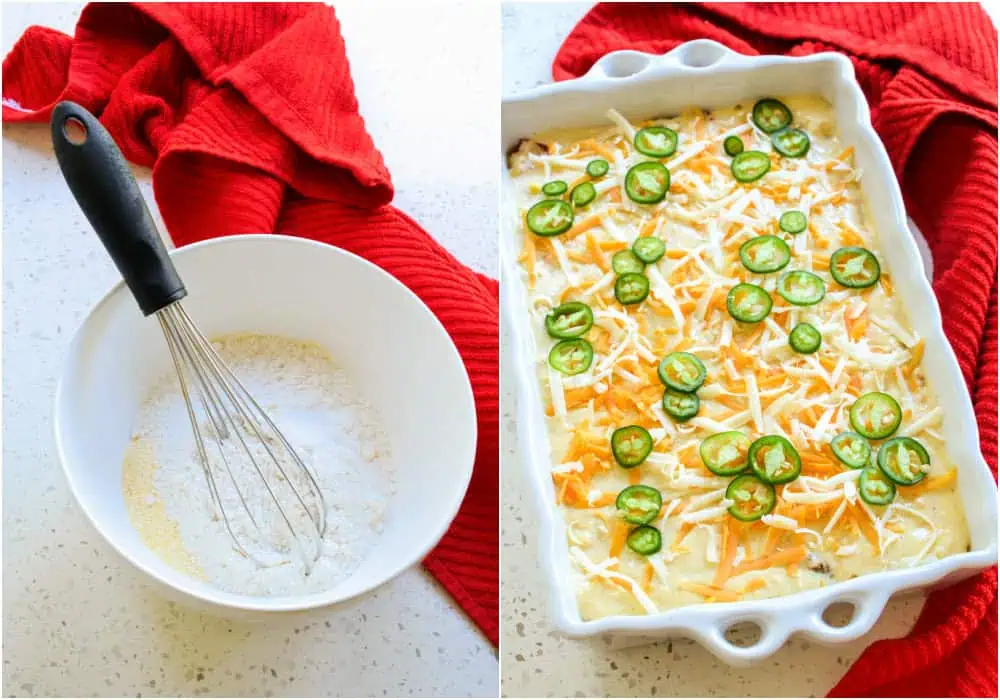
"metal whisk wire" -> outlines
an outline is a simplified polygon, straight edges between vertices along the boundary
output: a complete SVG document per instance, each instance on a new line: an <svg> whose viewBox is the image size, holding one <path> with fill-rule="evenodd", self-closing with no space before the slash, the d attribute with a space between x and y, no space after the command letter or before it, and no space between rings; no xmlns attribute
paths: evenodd
<svg viewBox="0 0 1000 700"><path fill-rule="evenodd" d="M198 456L214 503L235 546L244 556L252 557L252 547L247 547L235 530L218 488L217 472L224 473L229 479L246 515L263 542L273 544L274 537L259 524L238 477L224 449L217 449L223 468L213 467L195 408L195 395L218 441L235 437L294 541L308 570L321 553L326 524L326 503L316 478L268 415L247 390L197 327L179 302L175 302L156 313L165 337L180 383L196 443ZM293 521L247 442L247 436L255 439L264 449L281 482L291 491L310 525L307 533L300 518ZM291 464L305 475L305 486L309 493L304 495L270 445L269 437L277 440L290 458Z"/></svg>

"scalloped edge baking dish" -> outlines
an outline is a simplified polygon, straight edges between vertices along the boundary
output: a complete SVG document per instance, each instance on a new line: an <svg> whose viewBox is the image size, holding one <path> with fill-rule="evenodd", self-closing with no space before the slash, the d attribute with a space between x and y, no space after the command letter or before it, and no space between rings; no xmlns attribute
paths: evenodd
<svg viewBox="0 0 1000 700"><path fill-rule="evenodd" d="M690 41L661 56L626 50L605 55L580 79L545 86L502 100L502 221L500 246L504 315L511 328L513 367L518 389L517 423L522 451L541 524L540 562L548 580L551 610L557 630L570 637L601 635L655 638L682 636L693 637L726 663L743 666L773 655L792 634L801 634L823 643L849 642L866 633L880 616L889 597L902 591L948 585L990 567L997 559L997 520L996 485L982 456L973 407L956 358L943 332L939 307L924 273L918 248L907 227L902 198L890 161L872 126L868 106L848 59L833 52L803 57L745 56L711 40ZM526 303L526 290L517 269L516 232L519 224L505 156L519 139L548 129L592 126L604 123L606 110L612 106L627 116L642 117L695 105L713 109L766 94L817 93L834 105L838 128L865 174L861 184L868 216L874 222L893 277L913 326L926 341L924 363L930 385L945 410L943 432L959 471L959 488L970 530L973 550L909 569L871 574L818 589L767 600L693 605L644 616L614 616L592 621L581 620L569 576L568 549L550 478L551 460L539 384L533 365L537 354ZM760 640L745 648L726 640L725 631L738 622L753 622L761 628ZM826 607L837 602L851 603L856 611L845 627L831 627L821 618Z"/></svg>

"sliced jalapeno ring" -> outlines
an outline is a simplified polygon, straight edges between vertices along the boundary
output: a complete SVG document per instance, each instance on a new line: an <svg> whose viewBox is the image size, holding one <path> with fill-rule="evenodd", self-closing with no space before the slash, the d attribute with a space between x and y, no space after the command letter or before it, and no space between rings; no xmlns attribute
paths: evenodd
<svg viewBox="0 0 1000 700"><path fill-rule="evenodd" d="M690 392L681 392L667 387L664 392L662 403L664 411L671 417L679 422L684 422L696 416L700 409L700 400L696 393Z"/></svg>
<svg viewBox="0 0 1000 700"><path fill-rule="evenodd" d="M925 478L929 470L931 459L925 447L918 441L910 437L896 437L884 442L878 451L876 460L879 468L886 476L890 480L899 485L910 486L917 484Z"/></svg>
<svg viewBox="0 0 1000 700"><path fill-rule="evenodd" d="M649 432L643 427L636 425L630 425L615 430L611 437L611 447L612 453L617 463L624 468L631 468L639 465L646 459L653 447L653 440Z"/></svg>
<svg viewBox="0 0 1000 700"><path fill-rule="evenodd" d="M894 483L879 469L872 467L865 467L861 473L858 485L858 493L862 500L868 504L878 506L887 505L893 501L897 491Z"/></svg>
<svg viewBox="0 0 1000 700"><path fill-rule="evenodd" d="M816 304L825 297L826 287L824 280L813 273L802 270L793 270L783 274L777 283L777 293L790 303L799 306L808 306Z"/></svg>
<svg viewBox="0 0 1000 700"><path fill-rule="evenodd" d="M760 438L753 442L749 448L748 459L750 465L757 477L766 482L775 485L788 483L796 479L801 471L801 461L798 453L789 441L782 436L774 435L769 435Z"/></svg>
<svg viewBox="0 0 1000 700"><path fill-rule="evenodd" d="M769 313L773 305L773 300L766 290L756 285L746 283L742 283L733 287L727 295L726 301L729 314L738 321L749 323L761 322Z"/></svg>
<svg viewBox="0 0 1000 700"><path fill-rule="evenodd" d="M839 285L850 288L866 288L874 285L880 280L880 265L872 252L862 247L843 247L834 252L830 259L830 274Z"/></svg>
<svg viewBox="0 0 1000 700"><path fill-rule="evenodd" d="M566 192L568 188L568 184L563 180L554 180L544 184L541 189L542 193L548 196L559 196Z"/></svg>
<svg viewBox="0 0 1000 700"><path fill-rule="evenodd" d="M547 199L537 203L528 210L526 218L529 229L537 235L546 237L555 236L565 232L572 227L574 217L572 207L565 201L558 199Z"/></svg>
<svg viewBox="0 0 1000 700"><path fill-rule="evenodd" d="M726 138L723 143L724 152L731 157L738 155L744 151L744 144L741 138L735 135L731 135Z"/></svg>
<svg viewBox="0 0 1000 700"><path fill-rule="evenodd" d="M818 350L822 342L822 336L819 330L810 324L802 322L796 325L789 335L789 344L795 352L803 354L810 354Z"/></svg>
<svg viewBox="0 0 1000 700"><path fill-rule="evenodd" d="M792 123L792 114L790 110L785 104L774 98L764 98L755 103L752 110L752 120L757 127L768 134L781 130Z"/></svg>
<svg viewBox="0 0 1000 700"><path fill-rule="evenodd" d="M730 515L736 519L745 522L750 522L758 520L772 512L776 503L776 493L773 485L764 481L752 474L742 474L731 481L726 490L726 499L734 503L727 509Z"/></svg>
<svg viewBox="0 0 1000 700"><path fill-rule="evenodd" d="M854 432L849 431L838 434L831 442L831 449L835 457L844 464L853 469L864 469L869 463L872 450L869 442L861 435Z"/></svg>
<svg viewBox="0 0 1000 700"><path fill-rule="evenodd" d="M593 201L597 195L596 189L592 183L588 182L583 182L573 188L570 194L570 199L575 207L579 208L585 206Z"/></svg>
<svg viewBox="0 0 1000 700"><path fill-rule="evenodd" d="M589 176L595 178L600 178L609 172L609 165L608 161L601 159L596 159L589 162L586 167L586 171Z"/></svg>
<svg viewBox="0 0 1000 700"><path fill-rule="evenodd" d="M797 234L803 232L807 227L807 219L805 214L796 210L791 210L783 213L779 219L779 227L784 231L791 234Z"/></svg>
<svg viewBox="0 0 1000 700"><path fill-rule="evenodd" d="M702 442L699 450L702 461L711 472L720 476L731 476L739 473L747 468L749 452L751 441L747 436L738 431L727 431L711 435Z"/></svg>
<svg viewBox="0 0 1000 700"><path fill-rule="evenodd" d="M662 537L660 531L655 527L648 525L643 525L630 532L626 539L626 543L631 550L638 554L645 556L650 556L659 552L662 547Z"/></svg>
<svg viewBox="0 0 1000 700"><path fill-rule="evenodd" d="M806 132L800 129L792 128L786 128L771 134L771 143L775 150L782 155L788 157L801 157L805 156L811 145L809 136Z"/></svg>
<svg viewBox="0 0 1000 700"><path fill-rule="evenodd" d="M614 292L616 300L623 305L631 305L638 304L645 300L649 293L650 284L648 278L641 273L629 272L621 275L617 278L614 287Z"/></svg>
<svg viewBox="0 0 1000 700"><path fill-rule="evenodd" d="M786 242L776 235L765 235L750 239L740 246L739 255L742 263L749 271L760 274L772 273L782 269L791 261L791 251Z"/></svg>
<svg viewBox="0 0 1000 700"><path fill-rule="evenodd" d="M647 264L653 264L660 260L665 254L665 244L660 238L650 236L636 238L632 246L632 252L643 262Z"/></svg>
<svg viewBox="0 0 1000 700"><path fill-rule="evenodd" d="M760 178L770 170L771 164L770 158L767 154L760 151L752 150L744 151L733 158L731 162L731 171L735 179L740 182L747 183L752 182Z"/></svg>
<svg viewBox="0 0 1000 700"><path fill-rule="evenodd" d="M586 372L590 367L593 360L593 347L587 340L580 338L573 338L561 341L553 346L549 353L548 360L551 367L564 375L571 376Z"/></svg>
<svg viewBox="0 0 1000 700"><path fill-rule="evenodd" d="M659 513L662 506L662 496L660 490L647 485L638 484L629 486L622 490L616 498L616 507L626 522L636 525L644 525L655 519Z"/></svg>
<svg viewBox="0 0 1000 700"><path fill-rule="evenodd" d="M869 439L883 439L891 436L898 428L902 419L902 411L897 401L889 395L881 392L870 392L859 397L851 407L849 414L851 426L862 436Z"/></svg>
<svg viewBox="0 0 1000 700"><path fill-rule="evenodd" d="M707 373L705 366L696 355L686 352L671 352L661 360L658 366L658 375L661 382L667 387L677 391L687 393L694 392L704 384Z"/></svg>
<svg viewBox="0 0 1000 700"><path fill-rule="evenodd" d="M612 257L612 269L616 274L621 275L628 273L641 273L645 268L645 263L632 251L627 249L616 252Z"/></svg>
<svg viewBox="0 0 1000 700"><path fill-rule="evenodd" d="M627 196L637 203L648 204L658 203L664 199L670 186L670 175L666 167L656 161L644 161L633 166L629 169L625 177L625 187Z"/></svg>
<svg viewBox="0 0 1000 700"><path fill-rule="evenodd" d="M551 337L558 339L570 339L580 337L589 331L593 324L593 313L591 307L582 302L574 301L565 303L552 309L545 319L546 330Z"/></svg>
<svg viewBox="0 0 1000 700"><path fill-rule="evenodd" d="M658 158L668 157L676 151L679 137L675 131L667 127L654 126L640 129L636 132L633 142L636 149L641 153L648 156Z"/></svg>

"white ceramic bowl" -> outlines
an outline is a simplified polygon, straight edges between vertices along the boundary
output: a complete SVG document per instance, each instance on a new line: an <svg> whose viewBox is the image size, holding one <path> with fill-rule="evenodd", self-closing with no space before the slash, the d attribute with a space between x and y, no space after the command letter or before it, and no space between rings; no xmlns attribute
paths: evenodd
<svg viewBox="0 0 1000 700"><path fill-rule="evenodd" d="M737 666L760 660L776 652L792 634L801 634L821 642L833 643L854 640L872 628L890 596L903 591L953 583L991 566L997 559L997 487L982 456L975 416L956 358L942 330L940 311L924 272L918 248L907 227L902 198L889 159L870 122L869 109L850 62L839 54L825 53L799 58L741 55L712 40L689 41L663 56L625 50L604 55L583 78L541 87L503 101L501 124L503 153L512 148L518 140L546 130L606 124L606 111L613 107L628 117L644 118L693 106L715 108L774 94L819 94L833 105L842 138L855 148L855 160L865 175L860 183L891 274L913 328L927 341L923 363L931 387L946 412L942 430L959 473L958 490L963 501L971 535L973 550L909 569L872 574L818 589L772 599L724 604L698 604L644 616L616 616L583 622L576 603L562 516L557 510L550 472L552 464L534 360L538 356L527 310L526 294L517 265L516 232L519 223L510 176L505 162L501 164L503 214L500 247L504 294L503 309L513 331L513 368L519 386L519 436L540 516L541 562L549 583L555 626L569 636L609 635L658 638L681 634L698 640L721 659ZM725 630L747 620L762 629L758 642L742 648L727 640ZM848 625L834 628L823 620L824 609L836 602L851 602L856 610Z"/></svg>
<svg viewBox="0 0 1000 700"><path fill-rule="evenodd" d="M215 239L175 250L171 256L190 294L183 304L207 336L233 332L260 332L314 341L325 347L356 381L360 390L380 412L391 441L398 486L380 540L354 574L329 591L302 596L273 599L227 593L172 569L143 544L128 517L122 491L122 462L137 411L151 383L173 367L157 320L143 317L127 288L120 282L89 313L74 338L56 396L55 431L57 450L74 496L99 533L131 563L167 588L168 597L206 605L222 615L301 610L332 604L370 591L421 560L444 534L458 510L471 476L476 443L475 409L469 378L454 344L439 321L413 293L375 265L335 247L288 236L248 235Z"/></svg>

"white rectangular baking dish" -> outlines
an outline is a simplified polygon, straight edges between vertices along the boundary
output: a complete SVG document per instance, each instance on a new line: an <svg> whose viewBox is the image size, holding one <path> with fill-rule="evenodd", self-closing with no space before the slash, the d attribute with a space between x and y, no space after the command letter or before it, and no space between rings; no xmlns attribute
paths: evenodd
<svg viewBox="0 0 1000 700"><path fill-rule="evenodd" d="M923 269L917 245L907 227L902 198L890 161L872 126L865 97L855 79L852 64L840 54L825 53L799 58L741 55L711 40L690 41L661 56L632 51L613 52L600 59L585 76L502 100L502 221L500 245L504 316L511 327L513 366L505 366L517 379L519 439L540 519L540 559L550 587L550 601L556 628L572 638L601 634L647 637L687 636L698 640L721 659L733 665L746 665L775 653L793 633L828 643L851 641L867 632L879 617L889 597L901 591L947 585L986 569L997 561L997 524L996 485L980 452L978 431L971 402L954 353L943 333L939 308ZM924 365L930 386L946 412L942 429L959 472L959 488L971 534L971 551L905 570L877 573L822 588L773 599L722 604L697 604L646 616L615 616L592 621L581 620L569 576L568 548L550 474L552 464L539 384L534 363L537 352L528 314L525 289L516 264L518 217L505 156L520 139L548 129L605 125L607 110L613 107L628 117L643 118L692 106L714 108L773 94L819 94L834 106L839 131L846 144L854 146L856 162L863 172L862 190L892 276L914 329L926 340ZM738 622L753 622L761 629L759 640L750 646L737 646L726 640L725 631ZM822 618L823 611L835 602L851 603L855 609L852 620L844 627L829 626Z"/></svg>

